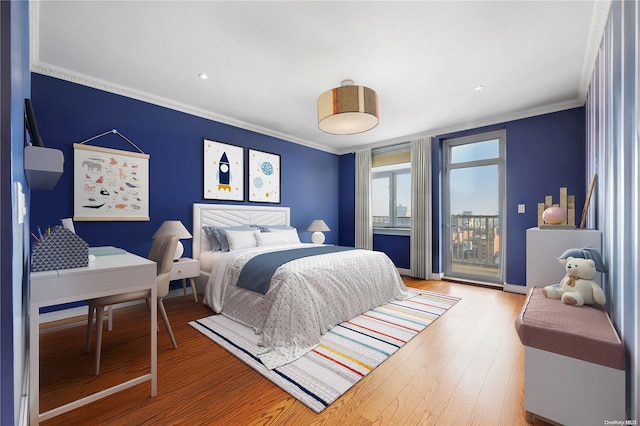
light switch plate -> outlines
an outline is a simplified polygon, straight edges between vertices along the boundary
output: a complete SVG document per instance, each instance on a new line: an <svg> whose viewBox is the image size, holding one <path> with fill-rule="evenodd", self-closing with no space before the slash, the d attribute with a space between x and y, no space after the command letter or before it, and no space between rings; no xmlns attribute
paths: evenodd
<svg viewBox="0 0 640 426"><path fill-rule="evenodd" d="M525 213L525 204L518 204L518 213Z"/></svg>

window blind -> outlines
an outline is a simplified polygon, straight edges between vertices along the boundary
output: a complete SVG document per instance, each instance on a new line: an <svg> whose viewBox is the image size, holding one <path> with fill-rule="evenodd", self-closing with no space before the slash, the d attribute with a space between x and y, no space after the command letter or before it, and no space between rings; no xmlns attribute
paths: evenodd
<svg viewBox="0 0 640 426"><path fill-rule="evenodd" d="M411 159L410 143L404 143L402 144L372 150L372 167L377 167L395 164L409 163Z"/></svg>

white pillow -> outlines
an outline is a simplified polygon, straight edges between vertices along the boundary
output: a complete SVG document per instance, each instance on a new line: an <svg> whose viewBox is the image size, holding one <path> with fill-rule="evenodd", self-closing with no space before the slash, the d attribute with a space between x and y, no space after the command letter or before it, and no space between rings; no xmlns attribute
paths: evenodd
<svg viewBox="0 0 640 426"><path fill-rule="evenodd" d="M286 238L286 243L291 244L299 244L301 243L296 229L292 227L292 229L285 230L281 230L274 232L274 233L282 235Z"/></svg>
<svg viewBox="0 0 640 426"><path fill-rule="evenodd" d="M255 237L257 241L258 246L267 246L288 244L288 240L287 235L281 232L264 232L260 233L256 233Z"/></svg>
<svg viewBox="0 0 640 426"><path fill-rule="evenodd" d="M225 234L228 240L229 250L237 250L247 248L256 247L258 246L256 238L256 234L260 231L249 232L245 231L241 231L225 230Z"/></svg>

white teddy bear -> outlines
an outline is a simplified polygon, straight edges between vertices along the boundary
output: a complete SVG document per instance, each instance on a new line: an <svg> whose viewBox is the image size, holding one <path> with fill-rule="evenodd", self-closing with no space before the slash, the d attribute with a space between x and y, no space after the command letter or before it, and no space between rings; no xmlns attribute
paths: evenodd
<svg viewBox="0 0 640 426"><path fill-rule="evenodd" d="M581 306L585 304L594 304L604 305L606 301L605 294L598 284L593 281L596 271L595 262L590 259L585 259L569 257L566 262L565 267L567 274L563 279L559 286L555 285L547 286L543 288L543 293L547 298L556 299L561 299L563 303L575 306Z"/></svg>

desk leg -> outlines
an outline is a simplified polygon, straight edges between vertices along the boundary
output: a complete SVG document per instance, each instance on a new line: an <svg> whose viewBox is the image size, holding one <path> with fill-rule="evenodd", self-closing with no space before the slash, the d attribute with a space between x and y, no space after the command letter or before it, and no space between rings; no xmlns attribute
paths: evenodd
<svg viewBox="0 0 640 426"><path fill-rule="evenodd" d="M150 326L151 348L151 352L150 356L151 362L151 397L157 396L157 337L158 333L157 322L157 287L155 284L151 289L151 317Z"/></svg>
<svg viewBox="0 0 640 426"><path fill-rule="evenodd" d="M38 306L31 304L29 314L29 401L29 421L30 425L35 425L39 424L39 310Z"/></svg>

